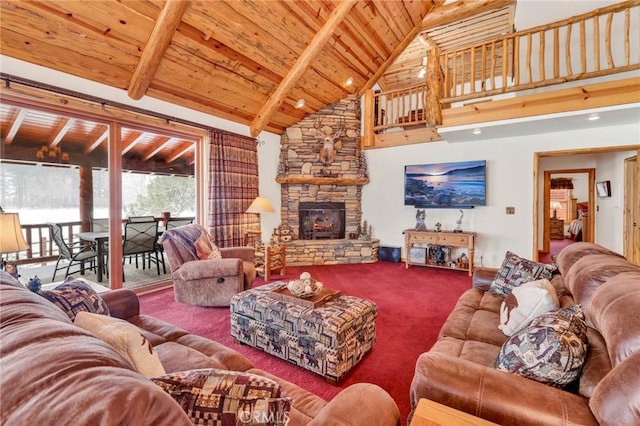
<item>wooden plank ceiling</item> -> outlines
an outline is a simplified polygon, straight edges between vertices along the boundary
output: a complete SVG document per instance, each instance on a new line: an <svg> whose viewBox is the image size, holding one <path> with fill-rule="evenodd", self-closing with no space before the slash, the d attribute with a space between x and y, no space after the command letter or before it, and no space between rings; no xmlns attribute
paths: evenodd
<svg viewBox="0 0 640 426"><path fill-rule="evenodd" d="M79 165L104 169L108 167L107 141L109 130L108 125L78 118L62 116L58 114L6 104L0 104L0 126L3 144L0 158L13 162L61 165ZM121 153L124 170L170 175L180 175L193 176L195 156L195 141L169 135L123 127L121 132L122 144Z"/></svg>
<svg viewBox="0 0 640 426"><path fill-rule="evenodd" d="M250 126L253 136L264 130L280 134L307 115L343 98L350 93L360 93L378 83L385 89L407 87L415 84L427 47L432 44L451 47L453 42L469 42L461 33L474 37L490 38L510 27L515 0L461 1L443 4L444 0L357 1L353 0L258 1L154 0L37 0L29 1L3 0L0 4L0 48L2 54L124 90L134 99L149 96ZM3 104L1 110L3 157L10 151L12 159L29 160L42 145L59 146L76 156L106 152L106 126L81 120ZM125 129L123 155L126 164L155 160L166 171L174 170L177 162L188 168L193 166L193 142L161 135ZM306 100L303 108L295 108L298 99ZM37 81L38 75L18 76ZM96 167L102 160L92 160ZM106 159L106 154L93 156ZM354 83L347 86L349 76Z"/></svg>
<svg viewBox="0 0 640 426"><path fill-rule="evenodd" d="M249 125L257 124L264 115L262 128L253 125L252 130L267 130L279 133L308 114L336 101L368 84L370 79L421 22L434 5L432 1L399 0L395 1L314 0L302 1L181 1L177 0L93 1L7 1L0 2L1 26L1 48L3 54L125 90L133 97L147 95ZM279 100L269 99L286 83L288 88ZM301 110L294 108L298 98L307 102ZM273 112L262 110L271 102L277 104ZM344 84L348 77L354 78L351 87Z"/></svg>

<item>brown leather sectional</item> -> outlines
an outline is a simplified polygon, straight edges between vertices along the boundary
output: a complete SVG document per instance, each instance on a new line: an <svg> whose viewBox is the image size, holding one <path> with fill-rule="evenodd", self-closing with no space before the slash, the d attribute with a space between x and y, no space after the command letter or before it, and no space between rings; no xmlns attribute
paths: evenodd
<svg viewBox="0 0 640 426"><path fill-rule="evenodd" d="M555 276L552 281L560 298L560 307L581 304L587 323L588 351L580 378L568 388L564 390L513 374L497 371L493 366L501 346L507 338L498 327L500 317L499 310L503 298L487 291L496 272L495 269L479 268L475 271L472 288L462 295L440 331L438 340L431 349L418 358L410 393L411 402L414 410L420 398L426 398L502 425L640 425L640 267L627 262L623 257L604 248L590 243L580 242L568 246L558 255L557 262L560 274Z"/></svg>
<svg viewBox="0 0 640 426"><path fill-rule="evenodd" d="M133 370L126 360L104 342L74 325L64 312L40 296L20 286L5 271L0 271L0 423L10 425L188 425L192 424L178 404L158 386ZM205 368L216 368L249 372L269 377L281 383L287 395L293 398L289 425L323 425L330 424L359 425L397 425L401 418L396 404L386 392L377 385L362 383L349 386L328 402L295 385L256 368L251 361L232 349L150 316L140 315L137 295L129 290L123 289L100 294L108 305L112 316L124 319L139 327L154 347L166 372Z"/></svg>

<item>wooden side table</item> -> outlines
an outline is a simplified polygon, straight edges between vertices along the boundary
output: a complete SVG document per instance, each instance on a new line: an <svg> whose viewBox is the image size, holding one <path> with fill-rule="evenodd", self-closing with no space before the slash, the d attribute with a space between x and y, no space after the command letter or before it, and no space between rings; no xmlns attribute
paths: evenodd
<svg viewBox="0 0 640 426"><path fill-rule="evenodd" d="M270 280L271 271L279 271L279 275L284 275L286 267L286 247L284 244L274 245L275 246L267 245L260 245L255 250L255 254L256 258L255 262L256 266L256 270L259 274L263 274L265 282Z"/></svg>
<svg viewBox="0 0 640 426"><path fill-rule="evenodd" d="M452 425L471 426L497 426L496 424L472 415L441 404L427 399L421 398L411 420L410 426L448 426Z"/></svg>
<svg viewBox="0 0 640 426"><path fill-rule="evenodd" d="M553 239L563 239L564 237L564 222L562 219L554 218L550 218L550 238Z"/></svg>

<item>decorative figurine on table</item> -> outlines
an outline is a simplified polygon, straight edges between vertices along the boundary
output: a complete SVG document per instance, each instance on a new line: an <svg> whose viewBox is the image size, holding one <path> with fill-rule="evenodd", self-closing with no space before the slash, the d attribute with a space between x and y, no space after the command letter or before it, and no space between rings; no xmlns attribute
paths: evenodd
<svg viewBox="0 0 640 426"><path fill-rule="evenodd" d="M435 225L435 232L441 232L441 226L442 226L440 222L437 222Z"/></svg>
<svg viewBox="0 0 640 426"><path fill-rule="evenodd" d="M7 261L5 264L5 271L17 280L19 279L18 269L16 263L11 261Z"/></svg>
<svg viewBox="0 0 640 426"><path fill-rule="evenodd" d="M418 231L426 231L427 229L425 222L426 218L426 213L425 209L417 209L416 218L416 223L415 230Z"/></svg>
<svg viewBox="0 0 640 426"><path fill-rule="evenodd" d="M459 219L456 222L457 226L454 230L453 232L456 233L461 233L463 232L461 227L462 221L463 216L464 214L462 210L459 210L461 214Z"/></svg>
<svg viewBox="0 0 640 426"><path fill-rule="evenodd" d="M37 293L41 288L41 281L38 277L37 274L35 277L30 279L27 285L27 288L31 291L35 293Z"/></svg>

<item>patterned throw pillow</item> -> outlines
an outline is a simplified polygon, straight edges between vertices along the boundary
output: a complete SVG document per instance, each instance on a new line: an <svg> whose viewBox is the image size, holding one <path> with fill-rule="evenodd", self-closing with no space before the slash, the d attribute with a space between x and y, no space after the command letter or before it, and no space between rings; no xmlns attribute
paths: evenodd
<svg viewBox="0 0 640 426"><path fill-rule="evenodd" d="M491 284L489 291L492 293L504 296L510 293L512 289L526 282L542 279L551 279L553 273L556 269L555 265L539 263L523 258L509 251L507 251L502 264Z"/></svg>
<svg viewBox="0 0 640 426"><path fill-rule="evenodd" d="M165 374L165 371L159 359L157 354L149 341L144 337L136 326L124 320L103 315L94 314L86 312L78 312L74 322L77 326L89 331L108 344L128 361L135 370L146 377L151 377Z"/></svg>
<svg viewBox="0 0 640 426"><path fill-rule="evenodd" d="M63 310L73 322L77 313L83 311L104 315L111 315L108 306L98 294L98 293L82 280L71 277L67 277L65 281L52 290L42 290L37 293L42 296Z"/></svg>
<svg viewBox="0 0 640 426"><path fill-rule="evenodd" d="M215 369L200 369L172 373L150 379L173 397L195 424L202 425L283 425L288 424L291 399L283 396L283 389L277 382L262 376L248 373Z"/></svg>
<svg viewBox="0 0 640 426"><path fill-rule="evenodd" d="M543 279L525 283L520 286L513 289L505 298L500 307L500 325L497 327L502 330L505 335L510 336L528 325L533 319L546 312L557 310L559 307L559 300L554 287L549 280Z"/></svg>
<svg viewBox="0 0 640 426"><path fill-rule="evenodd" d="M532 321L530 325L512 336L504 343L495 362L495 369L512 373L547 384L558 387L562 387L574 381L580 374L587 352L587 341L585 317L579 304L541 315Z"/></svg>

